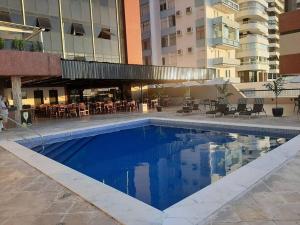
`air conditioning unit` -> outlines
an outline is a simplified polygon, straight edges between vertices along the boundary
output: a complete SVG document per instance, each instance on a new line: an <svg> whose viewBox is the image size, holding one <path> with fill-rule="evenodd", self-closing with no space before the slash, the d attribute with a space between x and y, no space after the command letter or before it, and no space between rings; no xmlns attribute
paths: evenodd
<svg viewBox="0 0 300 225"><path fill-rule="evenodd" d="M182 14L180 10L176 11L176 16L181 16Z"/></svg>
<svg viewBox="0 0 300 225"><path fill-rule="evenodd" d="M177 55L182 55L183 54L183 50L182 49L178 49L177 51Z"/></svg>
<svg viewBox="0 0 300 225"><path fill-rule="evenodd" d="M188 53L192 53L193 52L193 48L191 47L190 47L187 49Z"/></svg>
<svg viewBox="0 0 300 225"><path fill-rule="evenodd" d="M192 7L187 7L186 10L186 14L191 14L192 12Z"/></svg>
<svg viewBox="0 0 300 225"><path fill-rule="evenodd" d="M193 32L193 28L192 27L188 27L187 29L187 33L192 33Z"/></svg>
<svg viewBox="0 0 300 225"><path fill-rule="evenodd" d="M181 30L177 30L176 32L177 36L181 36L182 35L182 31Z"/></svg>

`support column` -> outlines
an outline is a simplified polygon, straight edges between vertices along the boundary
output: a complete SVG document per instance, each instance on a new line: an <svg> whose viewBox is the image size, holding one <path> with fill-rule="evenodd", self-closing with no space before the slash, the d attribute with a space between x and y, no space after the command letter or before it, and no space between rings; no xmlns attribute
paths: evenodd
<svg viewBox="0 0 300 225"><path fill-rule="evenodd" d="M21 77L16 76L12 76L14 77L11 77L12 95L15 108L16 106L15 119L18 122L22 121L21 120L21 115L20 111L22 108L22 101L21 84Z"/></svg>

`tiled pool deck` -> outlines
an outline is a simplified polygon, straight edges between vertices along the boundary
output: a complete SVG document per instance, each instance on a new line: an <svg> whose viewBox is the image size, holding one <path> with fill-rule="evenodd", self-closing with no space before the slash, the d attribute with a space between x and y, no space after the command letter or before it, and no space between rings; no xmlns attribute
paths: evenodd
<svg viewBox="0 0 300 225"><path fill-rule="evenodd" d="M80 224L98 224L102 225L117 224L113 219L57 183L6 151L0 149L0 203L0 225L29 224L51 224L55 225ZM300 173L298 168L300 167L300 156L299 154L284 166L267 177L259 183L250 191L233 202L226 205L212 218L208 224L221 225L230 225L285 224L289 225L300 224ZM98 125L146 117L158 117L200 120L219 122L240 123L264 125L286 126L299 128L300 120L295 116L287 118L282 118L264 117L248 119L249 118L232 118L228 117L218 118L208 118L197 112L187 115L176 114L175 109L168 109L168 111L161 113L154 113L143 114L137 113L87 117L82 119L41 121L33 126L37 130L44 134L72 129ZM29 135L28 132L20 129L6 132L0 134L0 139L5 140L19 138Z"/></svg>

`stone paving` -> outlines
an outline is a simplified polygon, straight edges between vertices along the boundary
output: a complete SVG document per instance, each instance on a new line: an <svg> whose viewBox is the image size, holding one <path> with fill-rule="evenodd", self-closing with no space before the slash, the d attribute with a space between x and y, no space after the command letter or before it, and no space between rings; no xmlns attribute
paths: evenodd
<svg viewBox="0 0 300 225"><path fill-rule="evenodd" d="M0 225L115 225L119 224L110 217L78 196L62 186L53 180L30 166L10 153L0 148Z"/></svg>
<svg viewBox="0 0 300 225"><path fill-rule="evenodd" d="M207 225L300 225L300 155L299 153L297 157L288 162L288 163L257 184L253 189L238 199L226 205L215 215L212 218Z"/></svg>
<svg viewBox="0 0 300 225"><path fill-rule="evenodd" d="M70 224L74 225L78 224L85 225L91 224L96 225L109 225L118 223L98 209L67 189L28 165L24 162L5 150L0 149L0 225L66 225ZM259 183L249 192L235 201L224 206L220 212L213 216L207 225L293 225L300 224L300 153L299 155L277 171L276 171ZM249 119L245 117L237 118L226 117L216 118L211 118L207 117L200 112L195 112L185 115L176 113L176 109L170 108L161 113L153 112L145 114L139 113L105 115L93 116L77 119L71 119L39 120L32 127L43 134L70 129L127 120L136 118L153 117L179 118L255 124L260 124L284 126L292 126L299 127L300 121L297 116L291 116L282 118L264 117L260 117ZM7 139L21 138L30 135L26 130L20 128L5 132L0 133L0 140Z"/></svg>

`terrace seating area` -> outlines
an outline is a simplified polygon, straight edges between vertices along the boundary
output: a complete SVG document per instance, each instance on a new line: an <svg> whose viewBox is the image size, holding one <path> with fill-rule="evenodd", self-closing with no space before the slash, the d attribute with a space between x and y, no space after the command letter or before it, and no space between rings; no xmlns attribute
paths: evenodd
<svg viewBox="0 0 300 225"><path fill-rule="evenodd" d="M93 102L83 103L62 104L48 105L44 104L37 106L34 110L33 117L42 118L66 118L79 117L91 115L102 114L110 114L120 112L133 112L138 110L138 105L136 101L108 101L104 102Z"/></svg>

